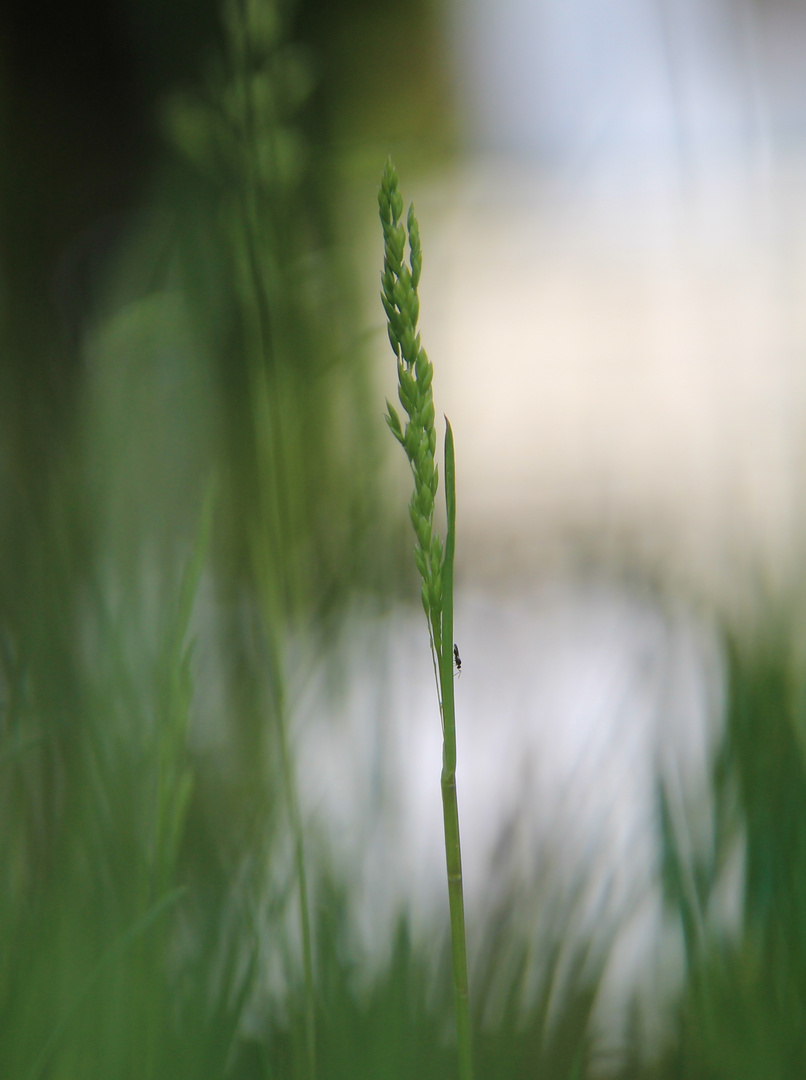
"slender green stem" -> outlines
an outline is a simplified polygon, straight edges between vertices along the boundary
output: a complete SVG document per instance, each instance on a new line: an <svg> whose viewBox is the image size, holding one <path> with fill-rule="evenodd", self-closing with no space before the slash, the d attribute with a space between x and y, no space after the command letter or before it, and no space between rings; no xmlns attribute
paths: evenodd
<svg viewBox="0 0 806 1080"><path fill-rule="evenodd" d="M291 470L287 431L283 427L283 403L288 399L281 384L282 364L278 362L282 339L277 329L279 284L270 273L272 262L264 257L261 242L274 223L268 218L266 194L261 195L257 158L258 126L247 61L250 46L246 0L239 0L239 18L233 21L233 64L243 92L241 123L246 162L245 181L241 193L243 240L247 258L249 293L243 314L247 346L259 495L252 547L259 588L271 679L271 689L287 812L293 836L302 940L305 993L304 1036L305 1080L316 1080L316 1011L312 939L303 827L288 735L288 720L285 693L285 661L282 636L299 593L297 563L292 556L291 499L285 479Z"/></svg>
<svg viewBox="0 0 806 1080"><path fill-rule="evenodd" d="M316 1066L315 991L313 973L312 942L303 829L297 789L293 774L290 749L288 745L286 715L282 677L278 674L278 691L275 695L275 710L277 717L283 780L295 848L295 860L298 883L303 955L303 964L305 987L305 1048L308 1080L316 1080Z"/></svg>
<svg viewBox="0 0 806 1080"><path fill-rule="evenodd" d="M440 662L441 701L443 725L443 763L441 781L451 931L452 959L459 1060L460 1080L472 1080L472 1039L470 1017L462 869L456 779L456 749L453 658L453 568L455 545L455 467L452 429L446 417L445 454L444 466L447 513L448 520L443 571L442 620L442 647Z"/></svg>

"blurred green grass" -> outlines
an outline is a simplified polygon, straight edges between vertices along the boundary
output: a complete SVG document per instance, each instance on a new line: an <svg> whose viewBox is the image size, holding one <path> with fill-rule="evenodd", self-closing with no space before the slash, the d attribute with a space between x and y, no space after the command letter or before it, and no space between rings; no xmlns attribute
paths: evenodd
<svg viewBox="0 0 806 1080"><path fill-rule="evenodd" d="M68 250L67 327L53 314L42 249L11 229L7 277L29 257L36 267L3 286L0 420L0 1076L13 1080L116 1078L294 1078L306 1076L304 982L283 916L295 887L281 854L288 827L276 689L285 645L303 630L326 644L353 590L393 593L409 557L380 482L380 418L359 342L351 267L335 250L338 161L329 155L321 102L330 64L345 76L358 30L373 63L350 89L338 136L354 155L381 138L382 126L362 87L388 86L389 72L377 59L379 44L401 32L403 42L434 41L434 9L423 5L362 19L362 7L301 7L285 22L279 5L250 3L231 6L203 74L160 98L159 116L172 148L160 157L146 211L115 226L114 257L88 240ZM723 746L714 766L715 830L712 861L686 868L660 791L658 822L668 909L680 922L687 945L686 976L669 1042L653 1057L635 1040L618 1072L621 1077L762 1080L800 1076L806 1064L806 777L803 758L806 679L794 617L751 639L724 628L728 703ZM368 988L346 943L346 899L332 883L314 898L317 1076L440 1079L454 1070L447 952L434 963L401 921L388 966ZM565 927L546 943L538 993L524 993L529 952L503 911L484 944L472 987L479 1077L569 1079L598 1075L589 1023L606 957L580 952L557 984ZM395 103L391 138L409 145L431 111L443 115L433 143L450 142L440 83L426 52L419 53L408 96ZM705 918L730 844L746 845L742 928L731 938ZM286 961L284 992L262 1011L266 935ZM214 617L216 663L211 674L193 647ZM26 195L44 215L57 174ZM14 217L16 189L5 171L4 222Z"/></svg>

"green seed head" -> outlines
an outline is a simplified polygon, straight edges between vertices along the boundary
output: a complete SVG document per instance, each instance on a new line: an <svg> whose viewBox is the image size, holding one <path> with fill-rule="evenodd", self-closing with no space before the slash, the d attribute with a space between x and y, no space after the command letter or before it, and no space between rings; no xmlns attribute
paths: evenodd
<svg viewBox="0 0 806 1080"><path fill-rule="evenodd" d="M395 437L403 446L411 466L415 485L408 510L417 540L415 561L422 580L422 599L437 649L441 648L442 542L433 529L434 504L438 486L438 472L435 460L436 436L434 428L435 412L432 390L433 368L421 344L417 326L419 315L418 287L422 270L422 254L419 227L413 205L409 207L405 226L401 223L403 203L394 166L389 158L384 168L378 198L385 247L381 297L387 320L390 344L397 358L399 400L408 417L404 430L399 416L388 402L387 424ZM409 251L409 266L404 261L407 234Z"/></svg>

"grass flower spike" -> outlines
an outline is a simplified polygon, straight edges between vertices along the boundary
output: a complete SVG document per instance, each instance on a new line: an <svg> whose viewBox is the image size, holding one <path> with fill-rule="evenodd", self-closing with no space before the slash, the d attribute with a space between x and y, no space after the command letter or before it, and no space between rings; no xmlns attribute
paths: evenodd
<svg viewBox="0 0 806 1080"><path fill-rule="evenodd" d="M422 601L429 623L436 657L442 653L442 633L441 616L443 587L442 576L443 554L442 542L433 527L434 506L438 485L438 469L435 463L436 436L432 386L433 368L421 344L417 326L419 311L418 286L423 265L419 229L413 206L409 207L406 230L401 222L403 203L398 188L398 178L391 160L387 160L379 193L379 206L385 245L381 295L388 322L389 340L397 358L400 402L408 417L405 429L397 412L388 400L386 420L392 432L404 448L413 472L415 485L409 510L417 541L414 558L422 580ZM407 229L410 257L408 267L404 259Z"/></svg>
<svg viewBox="0 0 806 1080"><path fill-rule="evenodd" d="M432 384L433 370L416 329L419 313L418 286L423 265L418 222L411 206L404 227L402 223L403 201L398 189L398 177L390 159L386 162L378 197L385 247L381 297L387 318L389 339L397 360L399 400L408 418L404 427L396 410L387 400L386 422L404 449L414 474L414 491L408 508L417 540L414 556L422 581L422 600L428 623L443 732L443 756L441 781L451 934L452 960L460 1080L472 1080L472 1053L461 858L456 780L456 749L453 664L459 653L453 641L453 572L456 514L454 449L452 429L446 418L445 453L445 480L447 524L445 547L434 529L434 507L438 484ZM409 265L404 260L407 235L409 248Z"/></svg>

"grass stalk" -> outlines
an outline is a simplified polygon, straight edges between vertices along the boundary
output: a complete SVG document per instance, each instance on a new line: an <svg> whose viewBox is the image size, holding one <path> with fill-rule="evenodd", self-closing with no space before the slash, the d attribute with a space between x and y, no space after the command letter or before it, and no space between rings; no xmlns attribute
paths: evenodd
<svg viewBox="0 0 806 1080"><path fill-rule="evenodd" d="M414 490L409 510L417 541L414 556L422 581L422 601L428 623L432 657L438 676L438 695L443 734L443 760L441 782L451 934L451 944L460 1080L472 1080L473 1070L461 852L456 781L456 746L453 662L453 570L455 546L455 460L453 434L447 417L444 456L447 526L445 549L434 528L433 517L438 478L435 456L434 409L432 387L433 368L421 344L417 326L419 303L417 291L422 265L419 229L413 206L409 208L406 228L401 223L403 204L394 167L388 159L379 191L379 207L385 242L384 268L382 274L382 302L387 315L389 340L397 360L399 381L398 396L409 418L404 428L394 407L387 401L387 425L405 450L414 476ZM410 255L408 267L403 259L407 231Z"/></svg>
<svg viewBox="0 0 806 1080"><path fill-rule="evenodd" d="M471 1034L461 851L456 782L456 744L453 657L453 567L455 547L455 467L453 433L446 417L444 462L447 517L447 529L443 573L442 624L442 652L440 658L441 707L443 726L443 763L441 781L451 932L452 960L459 1059L459 1073L461 1080L472 1080L472 1034Z"/></svg>
<svg viewBox="0 0 806 1080"><path fill-rule="evenodd" d="M287 813L293 837L295 870L297 878L298 900L302 946L305 1002L304 1015L304 1055L306 1080L315 1080L317 1071L316 1058L316 1004L313 962L312 935L303 824L288 735L288 722L285 691L285 665L277 627L277 615L272 613L276 608L263 580L261 590L263 626L272 678L271 684L272 708L276 723L281 773Z"/></svg>
<svg viewBox="0 0 806 1080"><path fill-rule="evenodd" d="M240 206L246 298L243 307L244 331L249 377L258 496L250 538L253 568L257 582L270 677L270 689L286 808L293 839L302 947L305 1004L303 1022L303 1075L306 1080L316 1079L316 991L314 979L312 934L303 823L289 739L284 636L294 617L301 592L298 561L294 555L294 534L299 518L293 499L293 462L298 456L284 415L291 401L283 376L288 329L283 314L285 303L273 253L282 248L271 190L261 178L260 149L271 144L276 159L276 130L272 123L260 115L253 89L254 80L253 59L261 47L253 38L252 8L247 0L235 0L229 20L231 60L241 104L237 125L243 149L244 171Z"/></svg>

